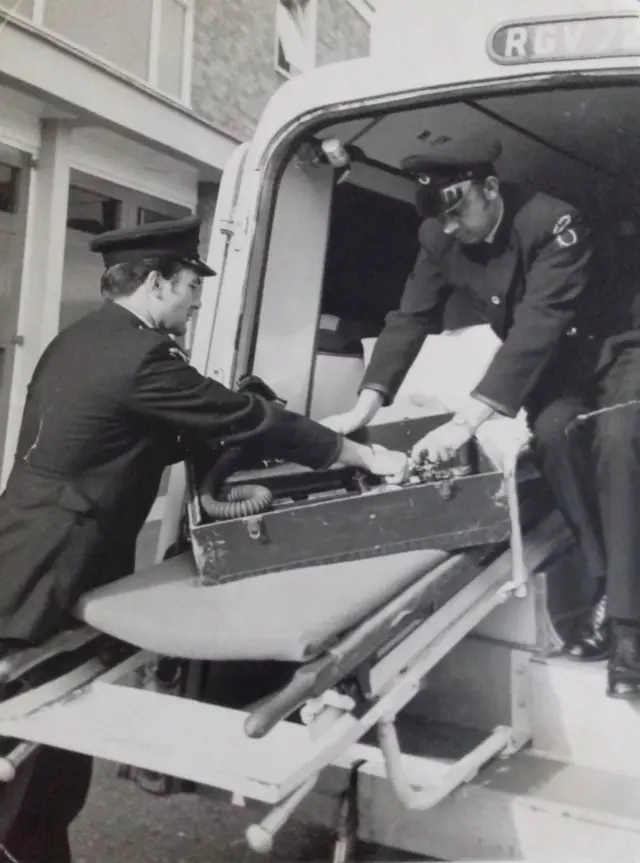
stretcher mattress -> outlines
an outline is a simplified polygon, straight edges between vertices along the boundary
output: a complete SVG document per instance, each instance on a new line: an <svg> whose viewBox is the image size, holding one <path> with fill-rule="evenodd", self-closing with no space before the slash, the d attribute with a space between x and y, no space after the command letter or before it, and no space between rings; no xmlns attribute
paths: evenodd
<svg viewBox="0 0 640 863"><path fill-rule="evenodd" d="M384 605L405 588L448 558L447 553L437 550L421 550L392 555L279 572L212 587L198 585L196 568L190 552L138 572L115 583L85 595L76 608L76 616L92 627L120 640L165 656L201 660L272 660L306 662L323 652L335 639Z"/></svg>

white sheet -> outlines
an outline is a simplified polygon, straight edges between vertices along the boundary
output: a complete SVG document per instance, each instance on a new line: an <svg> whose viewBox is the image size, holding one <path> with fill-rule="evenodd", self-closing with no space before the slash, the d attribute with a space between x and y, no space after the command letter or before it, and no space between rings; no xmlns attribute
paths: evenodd
<svg viewBox="0 0 640 863"><path fill-rule="evenodd" d="M406 376L392 405L381 410L374 420L375 424L406 418L458 411L483 377L502 343L487 323L428 337ZM489 420L480 427L475 437L487 457L498 470L505 470L510 460L531 438L525 412L521 410L515 419L498 416ZM377 339L362 339L365 364L369 362Z"/></svg>

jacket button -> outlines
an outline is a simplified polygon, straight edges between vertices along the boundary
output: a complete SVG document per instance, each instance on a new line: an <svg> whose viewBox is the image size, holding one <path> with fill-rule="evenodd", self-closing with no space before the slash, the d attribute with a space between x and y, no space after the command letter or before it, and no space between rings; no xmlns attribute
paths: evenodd
<svg viewBox="0 0 640 863"><path fill-rule="evenodd" d="M501 301L499 296L495 295L491 297L491 302L495 305L500 305Z"/></svg>

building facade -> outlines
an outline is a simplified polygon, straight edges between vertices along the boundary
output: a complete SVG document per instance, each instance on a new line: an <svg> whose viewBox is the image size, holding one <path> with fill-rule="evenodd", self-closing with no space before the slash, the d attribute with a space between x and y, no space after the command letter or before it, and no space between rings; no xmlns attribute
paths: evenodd
<svg viewBox="0 0 640 863"><path fill-rule="evenodd" d="M250 137L258 119L269 98L292 71L289 65L297 60L303 71L313 66L369 55L370 22L364 17L370 8L366 3L352 4L344 0L307 0L301 3L300 27L288 27L287 0L236 0L232 2L216 0L199 0L195 6L192 106L196 113L230 136L240 140Z"/></svg>
<svg viewBox="0 0 640 863"><path fill-rule="evenodd" d="M92 235L110 229L199 211L211 227L217 189L226 162L238 143L249 138L268 99L287 78L316 65L368 54L373 0L107 0L0 0L0 485L4 485L13 460L27 384L39 356L58 330L101 303L99 292L100 260L87 249ZM160 500L153 517L162 512Z"/></svg>

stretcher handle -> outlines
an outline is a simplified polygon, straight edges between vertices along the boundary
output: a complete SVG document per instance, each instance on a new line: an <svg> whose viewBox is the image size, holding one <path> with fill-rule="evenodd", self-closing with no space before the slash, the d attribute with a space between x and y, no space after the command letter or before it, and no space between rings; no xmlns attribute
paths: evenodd
<svg viewBox="0 0 640 863"><path fill-rule="evenodd" d="M441 552L434 561L430 570L353 630L345 639L328 653L300 667L286 687L258 704L247 718L244 725L245 733L252 738L263 738L276 724L304 705L310 698L317 697L332 687L406 628L414 614L429 606L426 589L441 575L451 571L464 562L464 556Z"/></svg>
<svg viewBox="0 0 640 863"><path fill-rule="evenodd" d="M251 825L247 828L245 835L249 845L256 853L267 854L271 852L275 836L285 825L295 811L314 788L320 778L320 771L310 777L286 798L272 809L266 817L259 823ZM316 739L336 721L341 717L343 712L341 709L329 706L316 715L308 726L310 740Z"/></svg>
<svg viewBox="0 0 640 863"><path fill-rule="evenodd" d="M4 783L8 783L14 780L16 775L17 769L40 748L40 744L31 742L21 742L7 755L0 759L0 782Z"/></svg>
<svg viewBox="0 0 640 863"><path fill-rule="evenodd" d="M252 824L247 828L245 836L251 849L258 854L267 854L272 851L274 838L290 818L293 813L313 789L319 779L319 774L315 774L265 817L261 823Z"/></svg>
<svg viewBox="0 0 640 863"><path fill-rule="evenodd" d="M302 707L308 699L315 694L315 690L320 686L320 691L324 691L323 679L320 675L324 671L330 670L333 665L332 659L323 657L318 660L298 669L289 683L282 689L267 699L259 703L252 713L245 719L244 730L249 738L262 738L280 721L288 717L296 710Z"/></svg>

